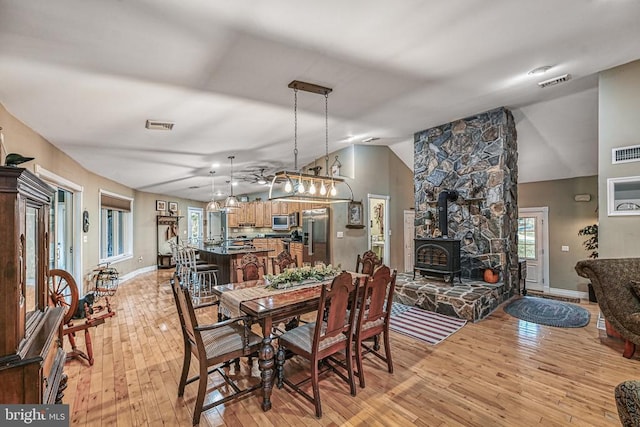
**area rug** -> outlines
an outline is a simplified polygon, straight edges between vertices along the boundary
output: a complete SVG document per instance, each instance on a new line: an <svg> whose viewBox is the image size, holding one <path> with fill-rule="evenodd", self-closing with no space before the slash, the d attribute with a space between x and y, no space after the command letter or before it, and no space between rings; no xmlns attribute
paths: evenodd
<svg viewBox="0 0 640 427"><path fill-rule="evenodd" d="M409 306L397 303L393 303L390 321L390 329L394 331L434 345L439 343L460 329L466 324L466 320L455 318Z"/></svg>
<svg viewBox="0 0 640 427"><path fill-rule="evenodd" d="M513 316L526 321L538 324L557 327L570 328L584 327L589 323L590 317L589 311L584 308L577 305L555 300L526 296L513 301L504 307L504 311Z"/></svg>

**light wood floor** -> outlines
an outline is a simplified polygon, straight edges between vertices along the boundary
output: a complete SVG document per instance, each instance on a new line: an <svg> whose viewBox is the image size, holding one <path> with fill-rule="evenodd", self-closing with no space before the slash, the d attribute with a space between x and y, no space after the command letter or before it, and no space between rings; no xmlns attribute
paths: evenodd
<svg viewBox="0 0 640 427"><path fill-rule="evenodd" d="M583 304L592 314L591 323L586 328L568 329L540 326L520 321L506 314L501 307L486 319L476 324L470 324L437 346L431 346L392 332L395 374L388 374L381 363L371 357L365 363L367 387L359 390L356 398L350 396L347 385L330 375L320 385L324 416L318 421L311 404L289 391L273 389L273 409L265 414L260 408L260 398L256 395L211 410L203 414L200 425L323 426L463 425L468 426L565 426L570 424L596 426L619 425L612 389L620 382L640 377L640 359L625 360L617 350L601 344L596 326L597 308L596 304ZM75 360L66 363L66 371L70 378L64 401L70 405L72 425L149 425L190 426L197 384L187 386L184 398L177 398L177 383L181 369L183 346L167 270L143 275L121 284L112 301L117 315L92 331L96 362L94 366ZM288 369L305 368L304 364L293 361ZM243 360L242 375L250 374L247 363Z"/></svg>

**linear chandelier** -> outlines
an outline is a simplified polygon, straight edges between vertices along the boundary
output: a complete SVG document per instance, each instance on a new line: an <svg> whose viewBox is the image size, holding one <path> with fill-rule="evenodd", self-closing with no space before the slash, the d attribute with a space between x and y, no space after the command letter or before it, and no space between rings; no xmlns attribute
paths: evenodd
<svg viewBox="0 0 640 427"><path fill-rule="evenodd" d="M328 139L328 95L332 89L310 83L294 80L287 87L294 89L294 171L277 171L272 180L269 191L269 200L276 200L292 202L310 202L327 204L353 202L353 193L351 188L344 179L330 175L320 175L321 167L309 168L315 173L311 174L302 173L302 169L298 169L297 122L297 98L299 90L324 95L325 99L325 171L329 172ZM284 187L280 186L284 181Z"/></svg>

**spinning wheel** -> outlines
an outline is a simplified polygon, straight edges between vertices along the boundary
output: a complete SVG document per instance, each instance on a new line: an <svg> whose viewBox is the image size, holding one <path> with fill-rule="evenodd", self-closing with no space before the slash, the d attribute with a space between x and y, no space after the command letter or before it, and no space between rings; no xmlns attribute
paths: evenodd
<svg viewBox="0 0 640 427"><path fill-rule="evenodd" d="M91 366L94 362L92 344L89 329L104 323L106 319L115 315L110 306L108 298L105 297L106 301L106 307L98 306L98 311L93 315L91 304L85 301L83 309L85 314L85 319L77 320L78 324L74 324L71 319L77 311L79 302L78 289L77 285L73 277L67 271L56 269L52 269L49 273L49 286L51 303L55 306L64 307L65 311L62 333L67 336L73 350L67 354L67 360L74 358L81 358L87 360ZM84 331L85 343L87 350L87 354L77 348L75 340L75 332ZM116 291L112 286L107 292Z"/></svg>
<svg viewBox="0 0 640 427"><path fill-rule="evenodd" d="M49 281L50 299L53 305L65 308L65 314L63 324L68 324L77 309L79 298L77 285L73 277L66 271L58 269L51 269L49 275Z"/></svg>

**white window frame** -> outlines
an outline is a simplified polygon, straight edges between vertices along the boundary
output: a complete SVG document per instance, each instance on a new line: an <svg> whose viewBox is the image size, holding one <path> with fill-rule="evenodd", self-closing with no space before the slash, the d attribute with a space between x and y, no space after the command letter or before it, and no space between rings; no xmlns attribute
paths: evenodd
<svg viewBox="0 0 640 427"><path fill-rule="evenodd" d="M100 189L99 194L100 235L99 254L99 263L116 263L133 258L133 221L134 199L130 197ZM106 252L106 244L107 240L105 235L107 227L106 224L107 218L103 214L103 210L101 201L103 194L116 198L129 201L131 208L131 212L125 212L124 224L118 224L125 227L123 231L124 235L123 240L125 246L121 254L108 257L102 257Z"/></svg>

